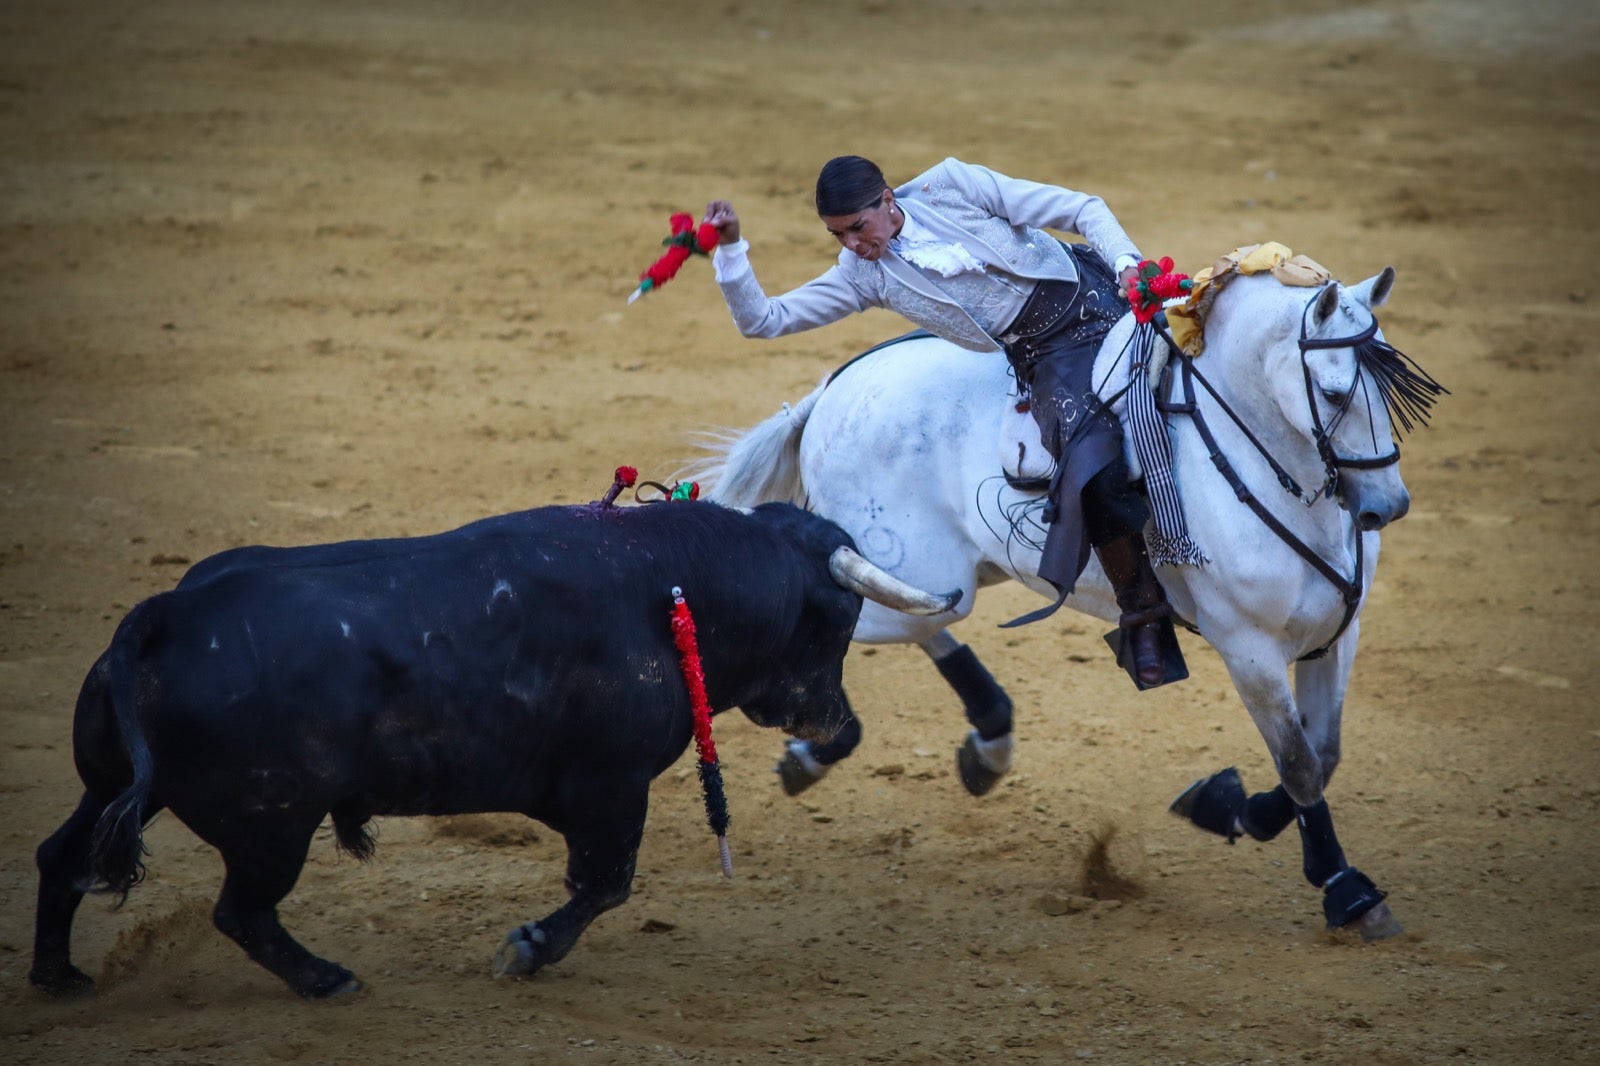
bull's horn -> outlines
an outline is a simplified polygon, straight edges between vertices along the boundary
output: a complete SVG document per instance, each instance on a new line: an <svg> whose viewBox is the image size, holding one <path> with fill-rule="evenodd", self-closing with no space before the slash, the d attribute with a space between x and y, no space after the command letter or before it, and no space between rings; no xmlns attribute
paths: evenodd
<svg viewBox="0 0 1600 1066"><path fill-rule="evenodd" d="M916 615L932 615L952 610L963 596L961 588L941 595L930 593L899 580L847 547L842 545L831 554L829 565L830 573L840 585L886 607Z"/></svg>

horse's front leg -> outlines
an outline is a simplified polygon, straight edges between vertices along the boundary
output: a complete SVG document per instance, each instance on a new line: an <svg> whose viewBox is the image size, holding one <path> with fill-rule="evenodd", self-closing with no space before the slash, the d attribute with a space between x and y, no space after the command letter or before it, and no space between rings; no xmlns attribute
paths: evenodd
<svg viewBox="0 0 1600 1066"><path fill-rule="evenodd" d="M1281 783L1270 792L1247 795L1233 767L1195 783L1174 802L1172 809L1201 827L1233 840L1247 834L1262 841L1273 838L1293 820L1301 832L1304 877L1324 892L1324 912L1330 929L1354 925L1366 939L1377 939L1400 931L1372 880L1347 863L1322 791L1338 762L1338 718L1355 637L1349 633L1340 650L1313 664L1298 664L1295 689L1311 697L1302 708L1289 688L1287 659L1263 640L1223 653L1233 680L1273 757Z"/></svg>
<svg viewBox="0 0 1600 1066"><path fill-rule="evenodd" d="M1201 827L1233 840L1246 835L1261 842L1273 839L1296 820L1296 803L1282 782L1269 791L1247 794L1236 769L1230 768L1194 783L1173 803L1172 810L1189 818ZM1322 659L1294 663L1293 717L1320 765L1317 798L1325 790L1340 760L1340 726L1342 706L1356 644L1355 624ZM1287 699L1287 693L1268 692L1267 699ZM1269 673L1264 686L1274 690Z"/></svg>
<svg viewBox="0 0 1600 1066"><path fill-rule="evenodd" d="M1324 889L1324 908L1329 928L1348 926L1357 930L1367 941L1386 938L1403 930L1384 901L1385 894L1364 874L1347 863L1336 837L1325 797L1316 804L1296 811L1305 857L1305 876ZM1323 764L1322 786L1325 791L1340 760L1342 710L1359 638L1359 621L1354 622L1324 657L1296 662L1294 669L1295 695L1300 723Z"/></svg>
<svg viewBox="0 0 1600 1066"><path fill-rule="evenodd" d="M1234 684L1272 756L1286 798L1297 807L1311 806L1322 800L1326 774L1321 755L1308 732L1289 684L1289 657L1277 642L1261 637L1218 646Z"/></svg>

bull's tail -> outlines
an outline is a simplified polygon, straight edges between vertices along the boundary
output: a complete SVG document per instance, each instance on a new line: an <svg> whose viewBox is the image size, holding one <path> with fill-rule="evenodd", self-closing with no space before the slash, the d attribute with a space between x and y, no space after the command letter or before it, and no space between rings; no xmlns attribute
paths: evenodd
<svg viewBox="0 0 1600 1066"><path fill-rule="evenodd" d="M805 425L826 384L825 382L794 405L785 404L779 412L742 433L732 432L712 437L706 446L712 457L694 471L693 480L700 482L705 497L729 507L753 507L766 502L780 501L806 506L808 493L805 488L799 462L799 448Z"/></svg>
<svg viewBox="0 0 1600 1066"><path fill-rule="evenodd" d="M93 890L119 894L119 904L145 876L144 856L148 853L141 836L154 782L155 764L140 718L140 658L156 631L157 598L138 604L120 624L105 658L107 693L121 745L131 768L132 782L104 809L91 834L90 871Z"/></svg>

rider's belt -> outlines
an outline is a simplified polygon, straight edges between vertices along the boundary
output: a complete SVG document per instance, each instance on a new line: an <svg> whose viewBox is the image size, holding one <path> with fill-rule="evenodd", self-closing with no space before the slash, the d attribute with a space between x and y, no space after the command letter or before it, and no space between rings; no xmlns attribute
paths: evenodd
<svg viewBox="0 0 1600 1066"><path fill-rule="evenodd" d="M1062 321L1077 299L1080 287L1076 280L1045 279L1038 282L1017 317L996 339L1008 349L1020 342L1041 336Z"/></svg>

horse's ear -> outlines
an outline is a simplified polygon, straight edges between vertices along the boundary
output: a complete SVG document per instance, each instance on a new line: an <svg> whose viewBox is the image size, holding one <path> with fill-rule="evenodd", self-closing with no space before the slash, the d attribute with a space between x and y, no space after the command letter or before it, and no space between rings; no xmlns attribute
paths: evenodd
<svg viewBox="0 0 1600 1066"><path fill-rule="evenodd" d="M1340 292L1340 286L1336 283L1330 283L1322 289L1316 299L1313 315L1314 324L1319 325L1332 316L1339 306Z"/></svg>
<svg viewBox="0 0 1600 1066"><path fill-rule="evenodd" d="M1370 310L1376 309L1385 303L1392 291L1395 279L1395 269L1387 265L1381 273L1355 287L1352 291L1355 298Z"/></svg>

